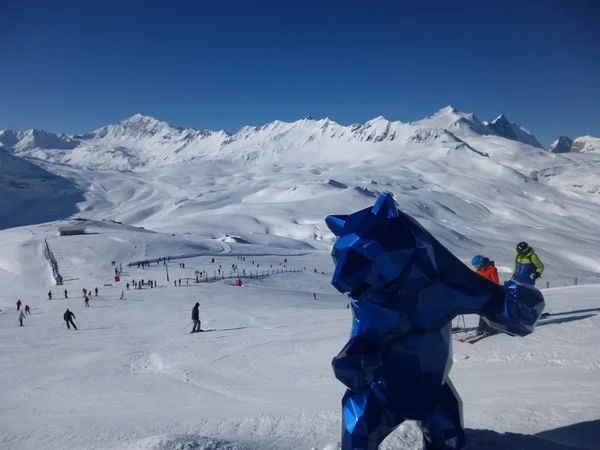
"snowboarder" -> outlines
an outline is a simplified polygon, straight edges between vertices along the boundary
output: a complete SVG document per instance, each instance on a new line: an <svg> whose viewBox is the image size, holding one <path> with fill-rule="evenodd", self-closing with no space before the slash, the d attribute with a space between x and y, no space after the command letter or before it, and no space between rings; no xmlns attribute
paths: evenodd
<svg viewBox="0 0 600 450"><path fill-rule="evenodd" d="M511 280L521 284L534 286L537 279L540 278L544 270L544 266L532 247L531 247L525 242L520 242L516 248L516 254L513 265L513 274Z"/></svg>
<svg viewBox="0 0 600 450"><path fill-rule="evenodd" d="M22 325L23 327L23 319L25 319L25 315L24 315L23 311L20 311L19 317L18 319L21 327Z"/></svg>
<svg viewBox="0 0 600 450"><path fill-rule="evenodd" d="M201 323L199 319L199 303L196 303L192 311L192 319L194 324L193 329L191 332L192 333L204 331L200 329Z"/></svg>
<svg viewBox="0 0 600 450"><path fill-rule="evenodd" d="M30 308L28 305L25 305L25 314L27 314L31 315Z"/></svg>
<svg viewBox="0 0 600 450"><path fill-rule="evenodd" d="M124 299L124 291L122 291L120 297L121 300Z"/></svg>
<svg viewBox="0 0 600 450"><path fill-rule="evenodd" d="M67 297L68 299L68 292L65 288L64 293L65 300Z"/></svg>
<svg viewBox="0 0 600 450"><path fill-rule="evenodd" d="M75 316L69 309L67 309L63 316L63 318L65 321L67 325L67 328L70 329L70 325L72 325L75 330L77 330L77 327L73 321L76 317Z"/></svg>
<svg viewBox="0 0 600 450"><path fill-rule="evenodd" d="M18 299L17 303L16 301L17 311L20 311L20 308L22 303L20 299Z"/></svg>
<svg viewBox="0 0 600 450"><path fill-rule="evenodd" d="M98 296L98 293L99 291L97 286L95 289L95 296Z"/></svg>
<svg viewBox="0 0 600 450"><path fill-rule="evenodd" d="M476 268L476 273L486 278L495 283L499 283L499 279L498 272L495 266L495 263L488 258L480 255L476 255L476 256L472 258L471 264ZM477 331L479 334L488 333L496 333L480 316Z"/></svg>
<svg viewBox="0 0 600 450"><path fill-rule="evenodd" d="M48 293L48 300L52 300L52 293L50 290Z"/></svg>

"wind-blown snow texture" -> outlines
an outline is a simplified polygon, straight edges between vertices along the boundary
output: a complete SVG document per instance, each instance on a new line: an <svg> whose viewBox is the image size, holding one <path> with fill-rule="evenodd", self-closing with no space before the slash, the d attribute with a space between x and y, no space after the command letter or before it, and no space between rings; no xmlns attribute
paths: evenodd
<svg viewBox="0 0 600 450"><path fill-rule="evenodd" d="M454 380L464 399L467 434L472 450L596 448L600 397L599 302L600 262L600 154L593 152L550 153L535 145L535 138L520 127L494 127L449 106L422 120L410 123L390 122L380 117L363 124L345 127L328 120L305 119L292 123L276 122L260 127L246 127L235 133L178 129L155 119L139 115L85 135L69 136L40 132L0 131L0 342L0 448L15 449L166 449L187 448L218 449L335 449L339 441L341 385L333 378L330 363L347 339L350 318L345 299L330 286L332 264L329 254L333 237L323 222L326 215L368 207L381 192L392 192L403 211L414 217L464 262L481 253L495 260L503 280L509 277L515 244L524 239L534 246L547 267L539 286L549 281L553 289L544 291L549 311L559 314L546 319L532 336L519 340L497 335L475 344L455 344ZM111 260L123 263L166 255L186 257L184 270L174 260L169 267L171 278L192 277L195 270L239 265L247 270L271 267L307 268L306 272L245 281L241 289L226 282L178 287L166 283L164 267L125 269L124 280L155 278L159 289L126 292L126 300L118 301L123 285L113 285ZM409 423L390 437L386 448L421 449L418 429ZM70 300L53 283L41 248L47 237L65 280ZM89 219L87 236L57 237L57 227L73 215ZM217 331L191 336L184 330L195 302L200 301L203 326ZM81 332L61 330L62 314L68 306L75 312ZM23 328L15 327L17 298L33 308ZM85 309L80 290L97 287L101 294ZM587 286L564 287L575 279ZM56 299L45 300L51 288ZM237 255L247 256L243 267Z"/></svg>

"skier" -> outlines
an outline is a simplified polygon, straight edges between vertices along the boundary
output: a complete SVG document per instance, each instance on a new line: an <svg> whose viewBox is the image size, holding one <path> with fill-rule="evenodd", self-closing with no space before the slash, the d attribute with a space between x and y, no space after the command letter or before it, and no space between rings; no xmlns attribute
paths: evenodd
<svg viewBox="0 0 600 450"><path fill-rule="evenodd" d="M129 290L130 290L130 286L128 282L126 285L126 289Z"/></svg>
<svg viewBox="0 0 600 450"><path fill-rule="evenodd" d="M17 311L20 311L20 308L22 303L20 299L18 299L17 303L16 301Z"/></svg>
<svg viewBox="0 0 600 450"><path fill-rule="evenodd" d="M77 330L77 327L73 321L76 317L75 316L69 309L67 309L63 316L63 318L65 321L67 325L67 328L70 329L70 325L72 325L75 330Z"/></svg>
<svg viewBox="0 0 600 450"><path fill-rule="evenodd" d="M84 295L87 294L87 289L83 288L83 293Z"/></svg>
<svg viewBox="0 0 600 450"><path fill-rule="evenodd" d="M124 299L124 291L122 291L120 297L121 300Z"/></svg>
<svg viewBox="0 0 600 450"><path fill-rule="evenodd" d="M201 323L199 319L199 303L196 303L192 311L192 319L194 324L193 329L191 332L192 333L198 332L202 332L201 327L200 329Z"/></svg>
<svg viewBox="0 0 600 450"><path fill-rule="evenodd" d="M476 273L486 278L495 283L499 283L499 279L498 274L494 261L492 261L488 258L480 255L476 255L476 256L472 258L471 263L476 269ZM480 316L477 331L478 334L489 333L496 333Z"/></svg>
<svg viewBox="0 0 600 450"><path fill-rule="evenodd" d="M68 292L65 288L64 293L64 297L67 298L68 298Z"/></svg>
<svg viewBox="0 0 600 450"><path fill-rule="evenodd" d="M95 289L95 296L98 296L98 293L99 291L97 286Z"/></svg>
<svg viewBox="0 0 600 450"><path fill-rule="evenodd" d="M25 319L25 315L24 315L23 311L20 311L19 317L18 319L21 327L22 325L23 327L23 319Z"/></svg>
<svg viewBox="0 0 600 450"><path fill-rule="evenodd" d="M476 273L477 273L494 282L495 283L499 283L498 271L495 266L495 263L488 258L480 255L476 255L472 260L471 263L476 269Z"/></svg>
<svg viewBox="0 0 600 450"><path fill-rule="evenodd" d="M88 294L84 294L83 298L84 296L85 306L88 307L89 307L89 299L87 295Z"/></svg>
<svg viewBox="0 0 600 450"><path fill-rule="evenodd" d="M51 300L52 300L52 293L50 290L48 293L48 299Z"/></svg>
<svg viewBox="0 0 600 450"><path fill-rule="evenodd" d="M28 305L25 305L25 313L31 315L30 308Z"/></svg>
<svg viewBox="0 0 600 450"><path fill-rule="evenodd" d="M513 274L511 280L521 284L534 286L536 279L540 278L544 270L544 266L532 247L531 247L525 242L520 242L516 248L516 254L513 265Z"/></svg>
<svg viewBox="0 0 600 450"><path fill-rule="evenodd" d="M317 299L316 294L317 293L313 293L313 297L315 301Z"/></svg>

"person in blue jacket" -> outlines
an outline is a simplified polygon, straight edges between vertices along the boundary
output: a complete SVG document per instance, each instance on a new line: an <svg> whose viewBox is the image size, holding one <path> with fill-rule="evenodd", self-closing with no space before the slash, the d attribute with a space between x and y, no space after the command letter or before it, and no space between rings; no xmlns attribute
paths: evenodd
<svg viewBox="0 0 600 450"><path fill-rule="evenodd" d="M512 280L518 283L532 286L535 285L535 281L541 276L544 270L544 266L532 247L531 248L527 242L520 242L515 249L517 253L513 265L513 273Z"/></svg>

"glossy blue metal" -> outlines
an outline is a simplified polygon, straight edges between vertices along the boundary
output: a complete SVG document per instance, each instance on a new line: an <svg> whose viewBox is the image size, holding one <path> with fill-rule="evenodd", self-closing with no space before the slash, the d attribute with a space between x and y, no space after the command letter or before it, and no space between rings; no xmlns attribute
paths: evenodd
<svg viewBox="0 0 600 450"><path fill-rule="evenodd" d="M426 449L456 450L464 448L465 442L461 400L448 377L452 362L451 322L458 314L480 314L493 328L515 335L523 336L532 332L544 308L544 298L537 289L509 283L502 287L475 273L459 260L410 216L399 211L391 194L381 194L373 206L346 216L328 216L325 223L338 238L332 250L335 267L332 283L338 291L349 295L353 313L353 323L349 341L332 362L335 377L348 388L342 401L343 415L342 450L366 449L373 450L397 427L406 419L417 420L424 434Z"/></svg>

